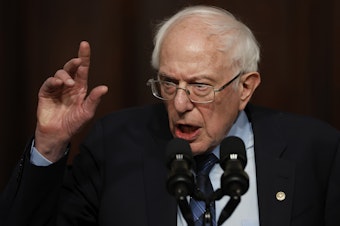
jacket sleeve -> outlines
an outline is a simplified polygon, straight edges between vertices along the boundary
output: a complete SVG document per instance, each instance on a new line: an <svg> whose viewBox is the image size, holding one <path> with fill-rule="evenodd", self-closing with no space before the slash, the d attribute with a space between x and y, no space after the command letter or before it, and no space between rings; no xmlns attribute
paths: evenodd
<svg viewBox="0 0 340 226"><path fill-rule="evenodd" d="M335 153L332 165L332 170L329 179L327 196L325 206L326 204L325 211L325 221L327 226L334 226L339 225L340 219L340 165L340 138L339 138L337 146L337 150Z"/></svg>
<svg viewBox="0 0 340 226"><path fill-rule="evenodd" d="M43 225L53 225L56 214L56 208L65 169L67 156L57 162L46 167L42 167L36 166L30 163L30 150L31 146L28 144L19 162L15 168L9 181L5 189L2 193L0 199L0 225L6 226L9 225L13 226L30 225L38 226Z"/></svg>

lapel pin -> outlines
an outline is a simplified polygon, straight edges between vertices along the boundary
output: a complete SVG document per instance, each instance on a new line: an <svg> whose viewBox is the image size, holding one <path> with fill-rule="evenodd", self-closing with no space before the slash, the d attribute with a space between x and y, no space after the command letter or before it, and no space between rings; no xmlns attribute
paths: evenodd
<svg viewBox="0 0 340 226"><path fill-rule="evenodd" d="M282 191L280 191L276 193L276 198L278 201L282 201L285 200L286 196L286 194Z"/></svg>

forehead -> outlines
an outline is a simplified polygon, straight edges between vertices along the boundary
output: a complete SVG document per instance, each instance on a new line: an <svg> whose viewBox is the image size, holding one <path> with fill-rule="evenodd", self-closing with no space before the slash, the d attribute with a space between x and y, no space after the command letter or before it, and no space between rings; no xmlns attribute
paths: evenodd
<svg viewBox="0 0 340 226"><path fill-rule="evenodd" d="M187 18L173 25L168 31L161 46L160 57L160 72L170 75L187 75L185 76L193 75L208 76L212 75L225 74L226 70L230 69L232 63L227 52L222 51L220 45L220 38L216 35L209 31L206 24L202 23L202 21L196 18Z"/></svg>

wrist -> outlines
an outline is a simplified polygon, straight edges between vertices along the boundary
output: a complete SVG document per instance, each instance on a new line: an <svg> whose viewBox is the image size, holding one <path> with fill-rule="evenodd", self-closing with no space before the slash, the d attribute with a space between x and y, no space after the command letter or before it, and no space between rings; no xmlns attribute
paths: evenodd
<svg viewBox="0 0 340 226"><path fill-rule="evenodd" d="M44 135L36 131L35 137L35 141L34 146L39 153L47 159L53 163L64 157L64 156L68 149L69 140L65 140L56 138L56 136Z"/></svg>

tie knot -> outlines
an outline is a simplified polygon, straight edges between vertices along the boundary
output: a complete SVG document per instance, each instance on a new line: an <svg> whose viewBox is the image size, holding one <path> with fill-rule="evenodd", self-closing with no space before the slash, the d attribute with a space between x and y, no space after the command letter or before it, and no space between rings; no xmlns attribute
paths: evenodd
<svg viewBox="0 0 340 226"><path fill-rule="evenodd" d="M196 169L197 174L204 175L208 175L213 166L217 163L218 159L213 153L208 153L210 154L201 155L193 157L195 158L197 170Z"/></svg>

